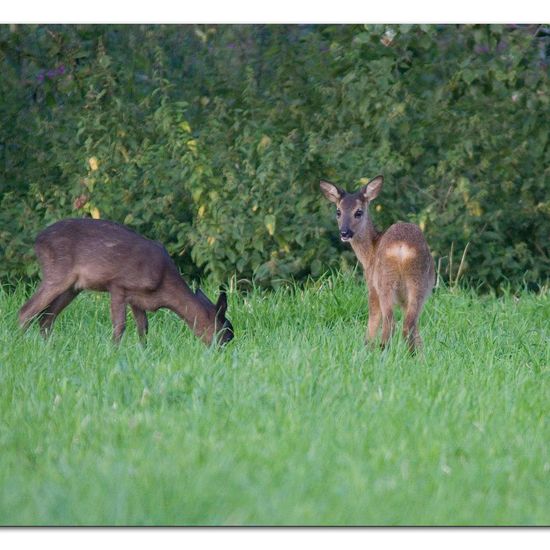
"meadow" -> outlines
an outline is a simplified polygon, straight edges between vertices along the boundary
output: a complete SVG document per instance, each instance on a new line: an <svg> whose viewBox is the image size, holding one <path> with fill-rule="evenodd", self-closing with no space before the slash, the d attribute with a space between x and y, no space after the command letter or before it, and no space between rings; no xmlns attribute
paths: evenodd
<svg viewBox="0 0 550 550"><path fill-rule="evenodd" d="M17 311L33 289L21 285L13 291L0 289L0 525L550 525L550 294L521 292L479 296L469 289L438 288L425 306L420 325L425 350L410 357L400 336L385 351L364 348L363 342L368 313L365 287L358 275L333 274L301 287L290 285L271 292L254 289L247 293L230 292L228 316L234 324L237 338L222 351L205 347L172 312L161 311L151 316L148 346L140 346L131 315L121 346L112 346L107 295L83 293L59 318L49 341L42 340L36 326L23 335L17 327Z"/></svg>

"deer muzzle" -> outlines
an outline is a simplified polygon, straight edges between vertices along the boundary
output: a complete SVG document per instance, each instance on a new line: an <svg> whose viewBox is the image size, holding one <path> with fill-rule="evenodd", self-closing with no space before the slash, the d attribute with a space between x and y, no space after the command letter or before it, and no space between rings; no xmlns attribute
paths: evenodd
<svg viewBox="0 0 550 550"><path fill-rule="evenodd" d="M354 233L353 231L349 229L344 229L346 230L341 230L340 233L341 240L344 242L346 242L352 239L354 235Z"/></svg>

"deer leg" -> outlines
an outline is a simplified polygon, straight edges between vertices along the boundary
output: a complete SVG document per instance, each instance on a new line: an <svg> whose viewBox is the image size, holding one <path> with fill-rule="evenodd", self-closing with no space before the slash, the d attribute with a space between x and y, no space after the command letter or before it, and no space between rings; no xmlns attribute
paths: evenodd
<svg viewBox="0 0 550 550"><path fill-rule="evenodd" d="M126 321L126 305L124 297L121 293L115 292L111 292L111 318L113 326L113 341L115 344L119 344L125 329Z"/></svg>
<svg viewBox="0 0 550 550"><path fill-rule="evenodd" d="M410 353L414 353L422 347L422 340L418 328L418 322L422 307L424 301L420 300L415 295L413 298L409 297L407 304L403 326L403 335L407 342Z"/></svg>
<svg viewBox="0 0 550 550"><path fill-rule="evenodd" d="M70 288L59 295L54 299L46 309L41 312L39 319L40 329L43 336L46 337L51 331L51 329L56 318L62 310L70 304L74 298L78 295L80 291Z"/></svg>
<svg viewBox="0 0 550 550"><path fill-rule="evenodd" d="M366 344L372 344L376 338L380 323L381 319L381 312L378 294L373 288L369 288L368 322L368 326L367 333L365 341Z"/></svg>
<svg viewBox="0 0 550 550"><path fill-rule="evenodd" d="M22 329L26 330L34 318L42 312L60 295L68 289L68 285L54 284L42 282L39 288L36 292L23 306L19 312L19 323Z"/></svg>
<svg viewBox="0 0 550 550"><path fill-rule="evenodd" d="M142 309L134 305L131 305L131 309L136 322L138 334L141 341L144 343L147 335L148 329L148 322L145 310Z"/></svg>
<svg viewBox="0 0 550 550"><path fill-rule="evenodd" d="M393 296L394 292L391 290L384 293L380 293L379 297L382 320L382 328L381 347L385 348L393 333L395 324L393 312L394 303Z"/></svg>

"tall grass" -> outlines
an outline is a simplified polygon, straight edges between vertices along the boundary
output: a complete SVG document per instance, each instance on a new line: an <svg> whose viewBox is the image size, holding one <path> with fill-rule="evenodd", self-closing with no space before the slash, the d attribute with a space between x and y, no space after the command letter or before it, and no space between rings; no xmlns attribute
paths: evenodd
<svg viewBox="0 0 550 550"><path fill-rule="evenodd" d="M16 322L17 311L32 290L20 286L14 293L0 292L0 523L24 525L357 525L527 525L550 524L550 298L548 293L479 297L467 290L439 288L427 303L420 324L425 347L420 356L410 357L400 336L385 351L365 349L363 343L368 311L363 283L335 274L301 289L290 286L271 293L230 294L229 313L237 338L222 352L204 347L174 314L162 310L150 317L149 345L141 348L131 319L120 347L112 346L107 296L85 292L60 316L50 339L43 342L36 327L21 335Z"/></svg>

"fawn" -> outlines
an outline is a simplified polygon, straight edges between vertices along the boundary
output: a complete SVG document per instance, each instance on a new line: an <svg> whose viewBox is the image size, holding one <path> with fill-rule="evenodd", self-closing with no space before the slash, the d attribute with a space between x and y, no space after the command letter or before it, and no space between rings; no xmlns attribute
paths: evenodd
<svg viewBox="0 0 550 550"><path fill-rule="evenodd" d="M148 328L146 312L165 307L177 313L208 346L213 342L224 344L234 338L233 327L225 315L227 308L227 295L222 291L215 306L199 288L195 294L181 276L176 266L163 246L138 234L124 226L110 221L86 218L82 219L66 219L55 223L38 234L34 248L44 277L37 291L19 311L19 322L23 329L27 328L33 319L37 318L43 335L47 335L60 312L83 290L108 291L111 297L111 314L114 342L119 343L125 328L126 316L126 306L130 304L140 338L144 341Z"/></svg>
<svg viewBox="0 0 550 550"><path fill-rule="evenodd" d="M369 315L366 342L373 342L376 338L381 319L382 321L381 347L386 347L394 329L393 309L396 304L403 308L405 314L403 326L403 334L407 341L411 353L421 347L422 342L418 329L418 321L423 306L435 285L435 267L428 245L420 228L414 224L397 222L382 233L376 229L368 213L368 204L380 194L383 183L383 176L377 176L355 193L349 193L327 181L320 181L321 189L327 199L335 204L337 208L336 212L341 240L350 243L363 268L368 290L368 301Z"/></svg>

